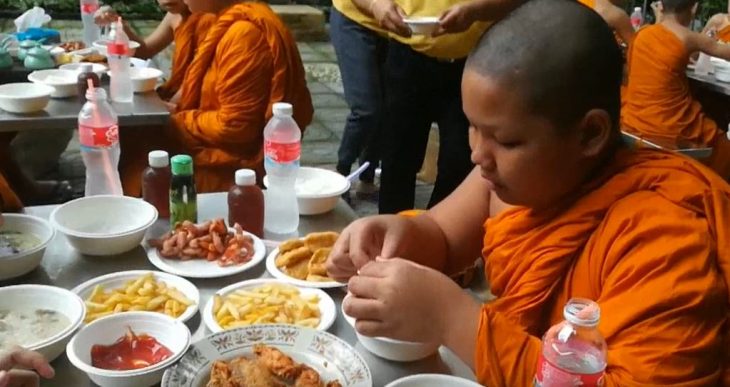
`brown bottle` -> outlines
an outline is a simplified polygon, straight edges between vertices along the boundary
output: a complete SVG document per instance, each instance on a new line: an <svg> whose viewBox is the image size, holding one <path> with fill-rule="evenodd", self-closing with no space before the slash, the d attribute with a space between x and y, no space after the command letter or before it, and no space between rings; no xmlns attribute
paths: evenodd
<svg viewBox="0 0 730 387"><path fill-rule="evenodd" d="M228 195L229 225L232 226L236 223L240 224L244 230L249 232L263 239L264 219L264 198L262 190L256 184L256 175L255 171L248 169L241 169L236 171L235 176L235 184L229 191Z"/></svg>
<svg viewBox="0 0 730 387"><path fill-rule="evenodd" d="M157 210L160 218L168 218L170 214L169 209L169 195L171 180L168 152L157 150L149 153L148 157L149 167L144 170L142 177L142 193L143 199L154 206Z"/></svg>
<svg viewBox="0 0 730 387"><path fill-rule="evenodd" d="M84 63L79 66L80 71L77 80L78 97L82 102L86 102L86 92L88 88L88 79L92 80L94 87L100 87L100 80L97 74L93 72L92 64L88 63Z"/></svg>

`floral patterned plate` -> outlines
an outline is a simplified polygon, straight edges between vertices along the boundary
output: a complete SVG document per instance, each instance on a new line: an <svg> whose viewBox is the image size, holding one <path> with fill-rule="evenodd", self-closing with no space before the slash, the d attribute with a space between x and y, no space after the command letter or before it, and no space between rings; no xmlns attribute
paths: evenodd
<svg viewBox="0 0 730 387"><path fill-rule="evenodd" d="M240 356L253 357L253 345L261 343L278 348L298 362L303 363L317 370L326 382L337 378L343 387L372 387L371 373L363 358L347 343L331 334L313 329L286 325L256 325L221 332L213 334L193 344L177 364L165 372L162 381L162 387L204 387L209 380L210 368L214 360L222 359L228 360Z"/></svg>

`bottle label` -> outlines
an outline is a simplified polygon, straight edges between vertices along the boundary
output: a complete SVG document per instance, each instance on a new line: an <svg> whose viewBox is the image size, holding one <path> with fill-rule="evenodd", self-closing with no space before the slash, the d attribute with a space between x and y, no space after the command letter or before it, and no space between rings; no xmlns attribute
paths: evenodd
<svg viewBox="0 0 730 387"><path fill-rule="evenodd" d="M124 43L110 42L107 45L107 50L109 54L123 56L128 55L129 49L128 45Z"/></svg>
<svg viewBox="0 0 730 387"><path fill-rule="evenodd" d="M117 125L106 127L95 127L84 125L79 125L79 140L82 145L90 147L109 147L117 144L119 140L118 127Z"/></svg>
<svg viewBox="0 0 730 387"><path fill-rule="evenodd" d="M301 152L301 142L287 143L279 143L268 140L264 140L264 152L266 157L277 163L290 163L298 160Z"/></svg>
<svg viewBox="0 0 730 387"><path fill-rule="evenodd" d="M559 368L545 359L541 353L538 363L536 374L534 380L534 386L539 387L575 386L596 387L602 387L604 384L604 370L591 374L585 374L573 373Z"/></svg>
<svg viewBox="0 0 730 387"><path fill-rule="evenodd" d="M84 14L93 14L99 9L99 5L97 4L82 3L81 6L81 13Z"/></svg>

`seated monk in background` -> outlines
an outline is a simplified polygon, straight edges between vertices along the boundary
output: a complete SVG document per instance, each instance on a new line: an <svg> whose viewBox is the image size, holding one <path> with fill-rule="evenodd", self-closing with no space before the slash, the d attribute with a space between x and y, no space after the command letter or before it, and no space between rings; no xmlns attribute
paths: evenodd
<svg viewBox="0 0 730 387"><path fill-rule="evenodd" d="M724 42L730 42L730 15L727 13L719 13L712 16L708 21L703 30L703 34L707 34L709 32L714 32L716 38ZM728 8L730 11L730 1L728 4Z"/></svg>
<svg viewBox="0 0 730 387"><path fill-rule="evenodd" d="M294 39L281 20L266 3L223 0L185 0L192 13L215 13L218 17L197 51L184 79L179 104L172 107L171 123L164 134L164 138L156 140L154 132L137 133L137 138L127 140L137 152L129 152L125 147L125 131L121 130L122 158L120 166L125 194L137 196L141 193L141 174L146 165L146 152L155 148L190 154L194 159L197 192L210 192L227 191L233 183L235 169L245 168L257 170L259 180L263 178L263 128L272 115L272 104L278 102L288 102L294 106L294 119L302 130L312 121L313 109L302 62ZM143 151L139 150L139 143L147 148Z"/></svg>
<svg viewBox="0 0 730 387"><path fill-rule="evenodd" d="M670 152L649 149L631 150L622 143L619 122L622 57L611 31L597 14L570 0L530 0L487 31L467 61L462 83L463 106L470 123L471 158L477 167L453 194L421 216L378 216L359 219L343 231L326 263L330 277L347 282L350 294L343 303L344 312L356 319L355 329L363 335L445 344L474 369L479 382L490 387L532 386L541 352L541 337L550 326L562 321L563 307L573 296L595 300L601 308L598 329L608 342L605 386L730 385L729 354L730 186L702 164ZM481 305L446 276L470 265L481 252L485 261L485 275L497 300Z"/></svg>
<svg viewBox="0 0 730 387"><path fill-rule="evenodd" d="M153 57L170 45L174 43L171 74L166 83L158 89L161 97L166 100L171 100L179 90L188 67L192 60L196 50L205 38L207 31L212 25L215 20L215 15L202 13L192 14L183 0L158 0L158 5L167 13L154 31L145 38L138 36L125 20L123 24L124 30L131 40L140 43L140 47L135 52L135 58L148 59ZM119 16L111 7L105 6L100 9L95 16L96 23L100 25L107 25L116 21Z"/></svg>
<svg viewBox="0 0 730 387"><path fill-rule="evenodd" d="M714 152L707 164L725 179L730 178L730 141L716 123L704 113L700 104L691 95L686 70L692 54L698 52L730 60L730 45L721 44L706 35L691 31L688 27L693 19L698 5L698 0L663 0L663 21L641 29L629 50L628 64L629 68L628 81L621 116L624 130L650 140L654 139L684 147L712 147Z"/></svg>

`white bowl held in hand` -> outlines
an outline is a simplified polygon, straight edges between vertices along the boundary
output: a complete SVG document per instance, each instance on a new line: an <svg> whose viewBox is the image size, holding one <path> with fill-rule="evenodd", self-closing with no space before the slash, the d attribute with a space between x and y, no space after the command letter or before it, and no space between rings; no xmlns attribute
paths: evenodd
<svg viewBox="0 0 730 387"><path fill-rule="evenodd" d="M37 84L41 84L53 87L55 89L51 96L53 98L62 98L74 96L78 94L77 81L78 73L73 71L60 69L50 69L46 70L38 70L34 71L27 76L28 80Z"/></svg>
<svg viewBox="0 0 730 387"><path fill-rule="evenodd" d="M405 18L404 21L409 27L413 35L423 35L430 36L438 29L440 24L438 17L412 17L408 18Z"/></svg>
<svg viewBox="0 0 730 387"><path fill-rule="evenodd" d="M132 250L140 244L144 237L147 230L157 219L158 213L154 206L140 199L125 196L97 195L78 199L65 203L54 210L50 216L51 224L66 237L71 246L84 255L107 256L119 254Z"/></svg>
<svg viewBox="0 0 730 387"><path fill-rule="evenodd" d="M78 333L67 345L66 352L71 363L80 370L85 372L93 382L103 387L145 387L159 383L166 369L177 361L183 355L190 345L191 339L190 332L183 322L162 314L149 312L128 312L104 317L80 329ZM127 333L129 328L137 335L146 334L154 338L172 352L171 356L160 362L141 369L120 371L102 369L92 366L91 349L95 344L106 345L111 345Z"/></svg>
<svg viewBox="0 0 730 387"><path fill-rule="evenodd" d="M15 308L21 308L25 310L50 310L64 315L69 321L68 325L56 334L41 341L33 343L19 343L23 347L41 353L48 361L52 361L62 354L73 334L82 324L86 309L82 300L75 294L65 289L57 287L44 285L28 285L0 287L0 310L11 311Z"/></svg>
<svg viewBox="0 0 730 387"><path fill-rule="evenodd" d="M454 376L438 374L420 374L418 375L413 375L396 380L386 385L386 387L441 387L445 386L454 387L481 387L481 385L470 380Z"/></svg>
<svg viewBox="0 0 730 387"><path fill-rule="evenodd" d="M39 242L37 246L24 250L12 255L0 257L0 280L4 280L21 276L35 269L40 264L48 244L54 237L55 231L48 221L34 216L19 214L3 214L4 224L0 227L0 231L9 231L13 232L26 233L38 238Z"/></svg>
<svg viewBox="0 0 730 387"><path fill-rule="evenodd" d="M326 169L309 167L300 167L296 180L295 187L300 215L314 215L326 213L334 209L341 195L350 189L350 182L343 176L338 173ZM268 178L264 176L264 185L268 185Z"/></svg>
<svg viewBox="0 0 730 387"><path fill-rule="evenodd" d="M41 84L29 83L12 83L0 85L0 108L8 112L24 114L42 111L47 105L51 96L55 91L53 87Z"/></svg>

